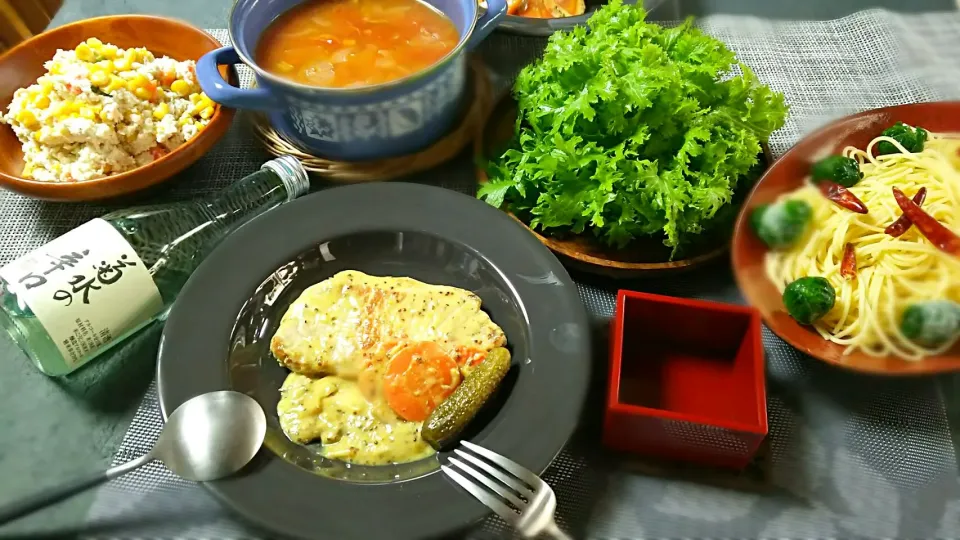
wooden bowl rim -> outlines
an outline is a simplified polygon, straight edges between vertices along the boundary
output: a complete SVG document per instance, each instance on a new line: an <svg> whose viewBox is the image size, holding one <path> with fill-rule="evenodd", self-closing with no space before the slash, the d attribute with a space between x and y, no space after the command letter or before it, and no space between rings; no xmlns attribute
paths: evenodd
<svg viewBox="0 0 960 540"><path fill-rule="evenodd" d="M672 261L654 262L624 262L592 256L569 248L563 243L542 235L509 211L503 210L522 225L542 243L554 252L589 266L598 267L592 272L621 271L625 273L653 273L697 267L714 260L728 252L732 241L721 242L717 247L691 257ZM485 151L486 133L491 123L496 120L496 115L506 101L515 101L509 89L496 98L488 116L474 142L474 154L477 161L476 168L479 185L488 182L487 174L482 165L486 158ZM773 163L767 143L762 143L763 152L768 162L767 171ZM587 235L576 235L582 237Z"/></svg>
<svg viewBox="0 0 960 540"><path fill-rule="evenodd" d="M960 341L949 351L917 361L911 361L892 355L876 357L860 352L843 355L844 346L825 340L812 329L794 323L804 334L821 341L822 346L837 352L834 356L848 360L844 363L824 357L813 350L800 339L797 329L790 327L783 329L782 324L774 320L760 306L766 304L754 297L754 288L748 284L739 246L746 241L746 236L751 234L748 222L747 210L755 205L754 199L764 182L776 175L780 166L788 160L803 154L799 146L812 139L825 138L845 126L852 125L856 120L882 114L891 116L902 115L904 110L942 106L960 107L960 100L944 100L944 101L903 104L870 109L835 119L801 138L766 170L745 199L735 224L731 245L731 264L735 281L748 304L758 310L765 325L775 334L797 350L823 363L856 373L890 377L909 377L926 376L960 371L960 359L955 351L960 350ZM847 133L860 133L865 127L857 126L848 128ZM895 370L887 366L891 362L910 368ZM870 359L865 363L856 361L858 359ZM777 197L786 191L777 190Z"/></svg>
<svg viewBox="0 0 960 540"><path fill-rule="evenodd" d="M568 248L563 242L559 242L543 235L532 228L511 212L506 212L514 219L520 223L550 249L565 256L580 262L605 268L629 271L652 271L677 269L698 266L714 259L724 254L729 248L729 242L724 243L714 249L707 251L696 256L673 261L655 262L624 262L601 258L590 255Z"/></svg>
<svg viewBox="0 0 960 540"><path fill-rule="evenodd" d="M224 135L236 112L219 104L215 104L215 112L206 126L195 136L161 158L122 173L87 180L70 182L50 182L23 178L0 171L0 183L8 183L13 191L42 189L48 193L36 198L47 199L71 200L70 192L80 185L86 187L122 183L140 175L149 170L174 161L196 144L212 136L218 139ZM211 50L224 46L213 35L181 19L152 15L128 14L130 15L110 15L83 19L47 30L22 42L0 55L0 65L16 52L28 49L41 40L48 39L50 35L76 28L83 28L95 22L105 22L113 20L123 20L132 21L136 24L155 22L171 23L207 40L214 46ZM159 175L155 180L139 185L134 189L119 191L108 196L127 194L147 188L167 180L169 176ZM229 69L230 83L237 85L239 80L232 65ZM12 129L9 125L3 124L0 129ZM144 33L145 40L150 40L149 33ZM150 49L149 45L144 43L143 47ZM89 200L88 198L75 200Z"/></svg>

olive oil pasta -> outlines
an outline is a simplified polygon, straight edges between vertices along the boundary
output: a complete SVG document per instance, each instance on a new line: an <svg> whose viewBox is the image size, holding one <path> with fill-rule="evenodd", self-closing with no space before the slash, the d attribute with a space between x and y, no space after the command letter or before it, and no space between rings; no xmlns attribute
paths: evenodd
<svg viewBox="0 0 960 540"><path fill-rule="evenodd" d="M956 232L960 226L960 174L958 170L960 138L934 134L899 123L861 149L846 147L840 156L831 156L814 165L812 177L805 185L751 216L756 232L771 248L765 259L766 273L784 295L786 310L802 324L809 324L825 339L844 346L846 354L858 351L877 356L893 355L913 361L949 350L960 336L960 260Z"/></svg>

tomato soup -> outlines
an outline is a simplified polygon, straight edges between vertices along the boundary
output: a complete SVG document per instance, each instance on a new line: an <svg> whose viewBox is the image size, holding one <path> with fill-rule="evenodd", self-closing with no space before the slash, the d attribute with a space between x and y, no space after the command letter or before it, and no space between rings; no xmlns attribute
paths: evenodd
<svg viewBox="0 0 960 540"><path fill-rule="evenodd" d="M258 45L256 61L261 68L277 76L311 86L338 88L371 85L393 81L424 69L433 64L453 50L459 41L458 31L449 19L428 5L415 0L312 0L303 3L282 15L267 28Z"/></svg>

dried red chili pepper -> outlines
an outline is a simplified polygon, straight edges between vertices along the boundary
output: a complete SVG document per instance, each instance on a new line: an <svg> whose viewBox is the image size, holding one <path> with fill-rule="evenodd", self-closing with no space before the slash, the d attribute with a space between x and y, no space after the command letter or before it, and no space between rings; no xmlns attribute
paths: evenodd
<svg viewBox="0 0 960 540"><path fill-rule="evenodd" d="M825 197L839 206L857 213L863 214L867 214L868 210L865 204L855 195L846 188L834 182L827 180L821 180L818 185L821 192Z"/></svg>
<svg viewBox="0 0 960 540"><path fill-rule="evenodd" d="M960 256L960 237L955 234L909 199L902 191L894 186L893 191L896 202L904 213L917 227L919 231L939 249L947 253Z"/></svg>
<svg viewBox="0 0 960 540"><path fill-rule="evenodd" d="M841 276L848 280L856 278L857 272L857 261L854 246L852 243L846 243L843 255L840 272Z"/></svg>
<svg viewBox="0 0 960 540"><path fill-rule="evenodd" d="M896 238L902 235L909 230L913 223L904 213L890 225L886 228L884 232L889 235ZM921 187L915 195L912 200L918 207L922 205L925 200L927 191L926 187Z"/></svg>

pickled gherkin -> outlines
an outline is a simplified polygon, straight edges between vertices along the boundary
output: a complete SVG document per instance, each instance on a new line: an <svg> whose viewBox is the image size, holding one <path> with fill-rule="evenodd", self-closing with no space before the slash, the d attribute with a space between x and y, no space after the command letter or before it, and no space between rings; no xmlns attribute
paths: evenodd
<svg viewBox="0 0 960 540"><path fill-rule="evenodd" d="M484 360L467 376L456 390L433 411L423 426L421 433L424 440L438 450L452 442L463 430L476 415L495 390L510 369L511 359L509 351L504 348L494 348L489 352Z"/></svg>

